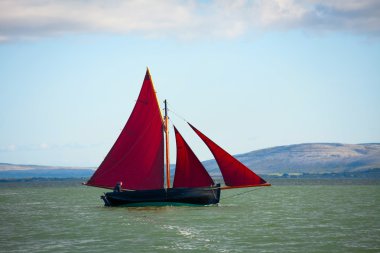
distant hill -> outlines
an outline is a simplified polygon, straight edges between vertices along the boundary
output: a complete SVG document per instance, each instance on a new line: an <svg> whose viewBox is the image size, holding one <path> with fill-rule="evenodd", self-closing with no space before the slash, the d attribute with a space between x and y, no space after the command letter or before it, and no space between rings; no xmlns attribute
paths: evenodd
<svg viewBox="0 0 380 253"><path fill-rule="evenodd" d="M263 175L288 174L297 174L347 173L359 173L376 169L380 169L380 143L358 144L318 143L309 143L275 147L254 151L234 156L258 174ZM20 165L0 163L0 178L7 178L9 179L41 177L46 178L89 178L93 173L95 168L50 166L30 165ZM214 159L202 162L213 177L221 176L220 171ZM171 165L171 169L174 170L175 165Z"/></svg>
<svg viewBox="0 0 380 253"><path fill-rule="evenodd" d="M308 173L312 174L329 173L336 173L359 172L373 169L380 168L380 143L358 144L322 143L308 143L304 144L298 144L285 146L281 146L259 150L237 155L235 157L250 168L259 174L290 173ZM215 160L208 160L203 163L212 175L219 173Z"/></svg>
<svg viewBox="0 0 380 253"><path fill-rule="evenodd" d="M86 178L92 175L94 171L94 168L84 167L75 167L53 166L29 165L21 165L4 163L0 163L0 178L14 179L23 178L32 178L36 177L49 178Z"/></svg>

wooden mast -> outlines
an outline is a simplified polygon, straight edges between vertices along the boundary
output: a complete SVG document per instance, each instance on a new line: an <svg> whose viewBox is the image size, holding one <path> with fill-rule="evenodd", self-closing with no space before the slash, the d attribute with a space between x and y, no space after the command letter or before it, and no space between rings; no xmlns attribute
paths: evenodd
<svg viewBox="0 0 380 253"><path fill-rule="evenodd" d="M165 123L165 131L166 149L166 184L167 188L170 188L170 169L169 152L169 129L168 122L167 105L167 101L165 98L164 102L165 108L165 113L164 117Z"/></svg>

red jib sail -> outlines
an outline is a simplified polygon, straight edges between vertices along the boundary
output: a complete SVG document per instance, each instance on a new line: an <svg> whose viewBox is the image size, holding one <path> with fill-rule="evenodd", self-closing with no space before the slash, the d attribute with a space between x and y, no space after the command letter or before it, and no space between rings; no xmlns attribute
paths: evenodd
<svg viewBox="0 0 380 253"><path fill-rule="evenodd" d="M164 152L163 129L163 121L153 84L149 71L148 69L138 98L134 108L124 128L110 151L97 170L87 183L87 185L108 188L113 188L118 181L122 181L124 188L136 190L158 189L163 188L164 180Z"/></svg>
<svg viewBox="0 0 380 253"><path fill-rule="evenodd" d="M190 126L209 148L215 158L218 165L221 171L224 180L226 185L233 187L245 187L262 185L266 184L266 181L257 175L235 158L220 147L189 123Z"/></svg>
<svg viewBox="0 0 380 253"><path fill-rule="evenodd" d="M177 153L176 168L174 180L173 184L173 188L188 187L190 188L195 187L208 187L215 184L212 179L202 164L193 152L189 146L175 127L174 126L177 149Z"/></svg>

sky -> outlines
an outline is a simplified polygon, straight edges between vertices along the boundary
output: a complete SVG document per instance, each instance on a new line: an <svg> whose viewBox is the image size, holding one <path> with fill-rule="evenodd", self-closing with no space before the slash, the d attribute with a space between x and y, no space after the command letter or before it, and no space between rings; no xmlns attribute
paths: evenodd
<svg viewBox="0 0 380 253"><path fill-rule="evenodd" d="M170 118L201 160L212 159L211 153L186 125L184 118L233 155L274 146L314 142L367 143L380 142L380 2L376 0L315 0L217 1L177 0L159 1L138 0L124 1L114 0L110 1L0 0L0 163L76 166L98 166L112 146L128 118L138 95L147 67L150 69L159 100L168 99ZM171 146L171 161L175 162L175 148Z"/></svg>

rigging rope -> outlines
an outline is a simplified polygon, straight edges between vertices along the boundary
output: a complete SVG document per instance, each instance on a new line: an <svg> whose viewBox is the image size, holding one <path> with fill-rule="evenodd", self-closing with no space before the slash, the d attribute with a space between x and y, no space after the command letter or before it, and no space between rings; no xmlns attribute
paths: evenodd
<svg viewBox="0 0 380 253"><path fill-rule="evenodd" d="M187 123L188 122L184 117L177 113L169 107L170 105L171 104L167 103L168 105L168 109L167 107L168 111L169 111L173 113L174 115Z"/></svg>
<svg viewBox="0 0 380 253"><path fill-rule="evenodd" d="M256 187L258 188L251 189L251 190L238 193L234 194L224 197L222 198L225 199L231 198L241 195L246 194L255 190L261 189L261 187Z"/></svg>

